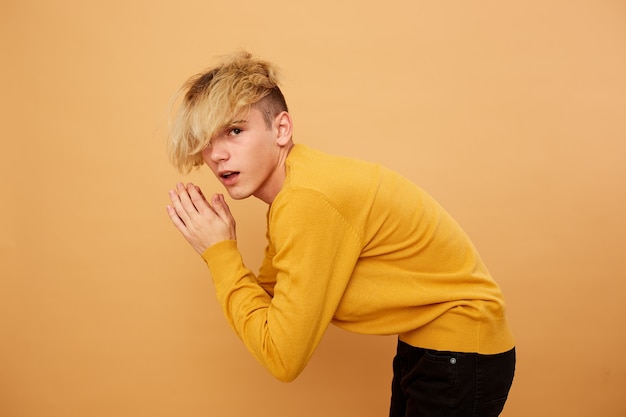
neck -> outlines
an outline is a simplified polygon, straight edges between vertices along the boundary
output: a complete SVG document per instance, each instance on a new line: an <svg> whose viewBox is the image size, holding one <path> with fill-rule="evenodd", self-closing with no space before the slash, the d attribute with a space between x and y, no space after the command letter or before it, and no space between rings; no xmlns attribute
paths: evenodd
<svg viewBox="0 0 626 417"><path fill-rule="evenodd" d="M253 196L259 199L270 205L281 190L283 186L286 176L286 161L288 156L295 144L290 140L289 143L282 147L274 174L268 181L267 187L264 187L264 191Z"/></svg>

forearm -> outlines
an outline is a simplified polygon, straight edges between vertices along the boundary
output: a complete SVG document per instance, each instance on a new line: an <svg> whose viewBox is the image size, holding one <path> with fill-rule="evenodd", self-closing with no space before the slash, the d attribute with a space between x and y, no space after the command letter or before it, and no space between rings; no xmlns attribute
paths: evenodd
<svg viewBox="0 0 626 417"><path fill-rule="evenodd" d="M225 241L213 246L203 253L203 257L210 269L215 286L217 297L226 318L230 325L256 359L277 378L283 381L293 380L305 366L319 340L311 341L309 335L304 334L304 330L310 328L309 324L298 323L292 318L294 311L284 311L284 306L277 308L271 295L259 282L253 273L245 267L235 241Z"/></svg>

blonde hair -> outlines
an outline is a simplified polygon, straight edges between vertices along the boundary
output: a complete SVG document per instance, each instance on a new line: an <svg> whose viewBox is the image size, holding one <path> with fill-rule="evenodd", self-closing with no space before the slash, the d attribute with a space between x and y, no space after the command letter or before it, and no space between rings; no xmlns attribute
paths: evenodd
<svg viewBox="0 0 626 417"><path fill-rule="evenodd" d="M283 111L288 111L284 97L278 86L278 70L271 63L253 58L250 53L242 51L222 58L218 65L192 77L185 83L179 92L178 97L184 95L170 127L167 150L170 161L179 172L186 173L203 164L201 153L210 143L212 137L222 128L232 122L235 117L253 107L261 111L268 129L276 115Z"/></svg>

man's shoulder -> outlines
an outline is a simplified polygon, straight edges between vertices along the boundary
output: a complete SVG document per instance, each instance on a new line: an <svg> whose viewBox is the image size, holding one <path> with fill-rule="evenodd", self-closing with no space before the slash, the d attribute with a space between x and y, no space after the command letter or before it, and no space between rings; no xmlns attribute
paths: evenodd
<svg viewBox="0 0 626 417"><path fill-rule="evenodd" d="M346 156L334 154L312 148L305 145L298 144L294 146L287 160L287 171L288 179L300 185L307 184L314 187L320 185L340 185L343 183L350 183L354 184L356 179L361 178L361 179L375 176L380 172L381 166L378 164Z"/></svg>

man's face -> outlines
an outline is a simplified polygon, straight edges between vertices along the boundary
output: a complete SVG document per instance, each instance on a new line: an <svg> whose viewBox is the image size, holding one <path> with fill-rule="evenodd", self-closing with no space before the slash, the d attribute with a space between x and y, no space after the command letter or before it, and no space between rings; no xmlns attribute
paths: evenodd
<svg viewBox="0 0 626 417"><path fill-rule="evenodd" d="M222 184L233 199L243 199L252 195L270 204L282 186L284 179L284 147L279 144L280 129L276 118L269 129L266 124L261 112L255 108L251 108L249 112L241 114L225 127L219 130L212 139L210 145L202 151L203 160Z"/></svg>

